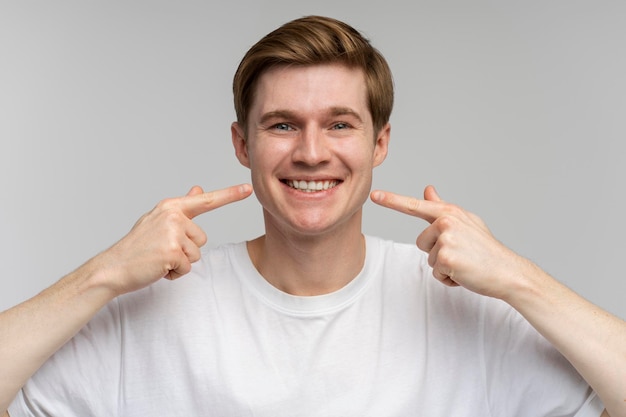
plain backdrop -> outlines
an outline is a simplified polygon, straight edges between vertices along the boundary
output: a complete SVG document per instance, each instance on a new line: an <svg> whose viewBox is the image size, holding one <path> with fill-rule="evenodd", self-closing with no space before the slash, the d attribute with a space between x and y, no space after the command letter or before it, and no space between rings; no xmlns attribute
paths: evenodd
<svg viewBox="0 0 626 417"><path fill-rule="evenodd" d="M619 1L379 1L375 2L327 0L306 3L287 0L214 2L204 1L0 1L0 266L0 311L35 294L123 236L141 215L163 198L185 194L194 183L209 190L249 181L249 172L234 159L229 129L234 117L231 90L232 75L245 51L259 38L286 21L309 14L329 15L346 21L365 33L387 58L394 73L397 96L392 120L392 140L388 160L375 171L375 187L419 197L427 184L435 184L444 199L461 205L482 217L499 240L535 262L582 295L622 318L626 317L624 269L626 221L624 143L626 131L626 3ZM261 210L255 197L198 217L212 245L253 238L263 233ZM364 232L400 241L414 242L425 222L366 203Z"/></svg>

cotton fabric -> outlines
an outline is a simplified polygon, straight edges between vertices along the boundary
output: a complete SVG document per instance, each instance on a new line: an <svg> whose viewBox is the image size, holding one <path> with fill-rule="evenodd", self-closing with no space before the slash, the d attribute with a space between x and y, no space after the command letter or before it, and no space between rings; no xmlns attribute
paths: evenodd
<svg viewBox="0 0 626 417"><path fill-rule="evenodd" d="M417 247L366 236L366 258L362 271L345 287L331 294L309 297L292 296L271 286L253 267L244 242L207 249L188 275L174 282L162 280L149 287L113 300L31 378L9 409L11 416L152 416L156 415L288 417L307 416L427 416L484 417L599 416L604 408L597 396L566 360L513 309L499 300L477 295L462 288L448 288L434 279L425 255Z"/></svg>

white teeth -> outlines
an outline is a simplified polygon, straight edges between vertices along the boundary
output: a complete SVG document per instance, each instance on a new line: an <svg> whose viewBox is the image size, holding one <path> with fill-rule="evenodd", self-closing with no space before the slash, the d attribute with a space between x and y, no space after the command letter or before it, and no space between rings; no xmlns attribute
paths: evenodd
<svg viewBox="0 0 626 417"><path fill-rule="evenodd" d="M289 180L285 182L291 187L302 191L309 192L319 191L323 190L327 190L334 187L339 183L335 180L319 181L315 181L293 180Z"/></svg>

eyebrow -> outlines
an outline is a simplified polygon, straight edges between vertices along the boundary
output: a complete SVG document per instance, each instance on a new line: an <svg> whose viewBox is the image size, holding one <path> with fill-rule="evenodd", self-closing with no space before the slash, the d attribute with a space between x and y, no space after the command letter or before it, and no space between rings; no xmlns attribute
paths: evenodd
<svg viewBox="0 0 626 417"><path fill-rule="evenodd" d="M260 124L266 124L269 120L276 119L292 119L296 117L295 113L287 110L277 110L271 111L266 113L262 115L259 121Z"/></svg>
<svg viewBox="0 0 626 417"><path fill-rule="evenodd" d="M359 113L348 107L331 107L330 110L330 114L333 116L340 116L347 115L353 117L359 121L360 122L364 122L359 114Z"/></svg>
<svg viewBox="0 0 626 417"><path fill-rule="evenodd" d="M264 124L273 119L297 119L298 117L297 113L289 110L273 110L275 111L270 111L262 115L259 122L260 124ZM334 106L327 109L327 112L331 117L347 115L353 117L362 123L363 121L359 113L348 107Z"/></svg>

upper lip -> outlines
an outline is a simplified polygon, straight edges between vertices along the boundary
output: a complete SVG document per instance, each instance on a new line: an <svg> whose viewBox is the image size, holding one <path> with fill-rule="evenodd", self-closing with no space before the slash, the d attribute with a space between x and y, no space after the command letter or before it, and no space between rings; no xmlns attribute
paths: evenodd
<svg viewBox="0 0 626 417"><path fill-rule="evenodd" d="M327 176L318 176L314 177L310 175L304 175L300 176L295 175L281 178L281 181L312 181L316 182L325 181L342 181L340 178Z"/></svg>

